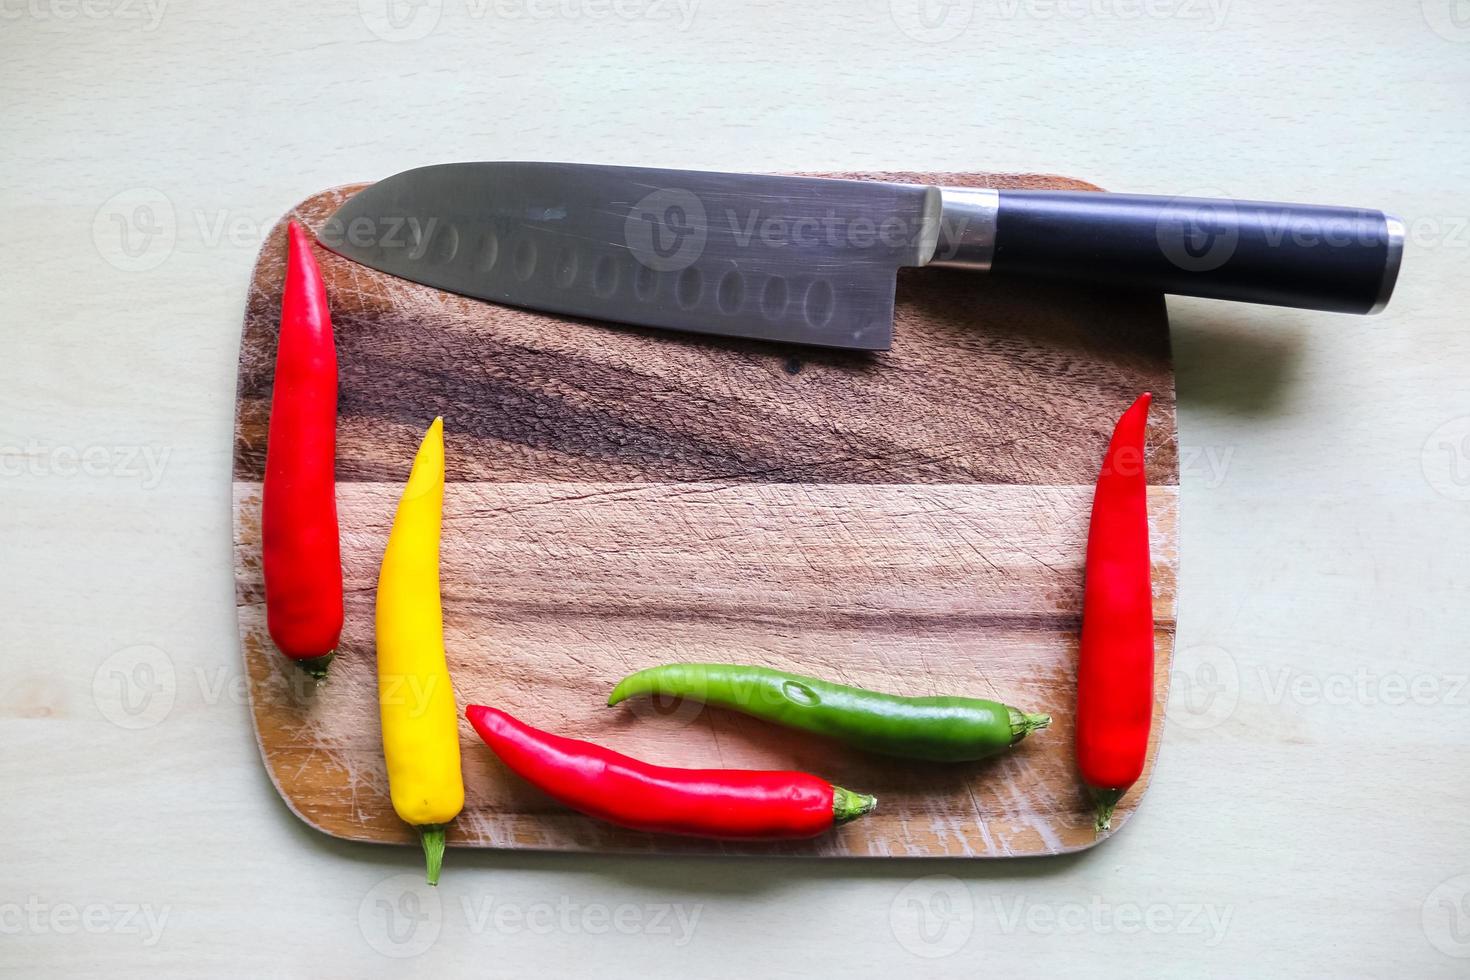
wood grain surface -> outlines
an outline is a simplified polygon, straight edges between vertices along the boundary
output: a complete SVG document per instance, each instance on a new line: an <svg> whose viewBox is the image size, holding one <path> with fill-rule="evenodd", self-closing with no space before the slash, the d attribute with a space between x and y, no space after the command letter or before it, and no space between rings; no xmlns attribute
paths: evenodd
<svg viewBox="0 0 1470 980"><path fill-rule="evenodd" d="M424 426L444 415L449 466L442 567L447 644L459 702L493 703L536 725L667 765L802 768L881 799L878 811L815 841L763 844L711 842L626 832L573 814L509 774L463 722L467 808L450 829L451 845L537 849L842 856L1021 856L1070 852L1094 845L1090 806L1075 776L1071 719L1090 488L1114 420L1142 389L1154 392L1148 461L1157 649L1156 736L1166 699L1175 625L1178 460L1168 328L1161 296L910 269L899 276L894 349L882 354L821 351L574 321L473 301L386 276L319 250L336 328L341 377L338 489L347 590L347 629L328 684L316 689L274 650L265 628L258 513L284 259L284 218L263 245L248 298L240 356L234 468L237 605L252 708L264 763L289 806L313 827L345 839L410 843L414 836L391 811L380 750L371 629L376 572L399 491ZM694 704L604 706L606 694L623 673L674 659L755 662L904 694L967 693L1053 714L1056 723L1001 758L950 767L890 761ZM983 186L1088 187L1075 181L1029 175L841 174ZM289 215L316 229L355 186L314 195ZM1144 778L1120 805L1113 832L1127 822L1151 776L1156 740Z"/></svg>

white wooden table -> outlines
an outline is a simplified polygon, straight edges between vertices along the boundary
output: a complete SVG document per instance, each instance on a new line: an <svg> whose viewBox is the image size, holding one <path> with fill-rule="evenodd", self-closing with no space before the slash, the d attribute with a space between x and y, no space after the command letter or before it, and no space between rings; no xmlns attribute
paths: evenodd
<svg viewBox="0 0 1470 980"><path fill-rule="evenodd" d="M1470 10L1455 0L1282 4L1259 0L813 0L445 0L221 4L175 0L0 0L0 321L0 648L0 973L27 977L105 972L111 976L644 975L649 969L709 976L1131 974L1464 976L1470 969L1470 562L1470 340L1466 340L1470 247ZM1139 817L1112 843L1078 858L1008 863L689 861L454 853L437 894L418 890L419 854L325 840L289 815L263 774L243 702L230 565L230 440L237 334L247 279L263 229L310 191L432 162L491 158L558 159L730 169L985 169L1062 171L1117 189L1381 206L1411 221L1404 277L1389 313L1373 319L1173 301L1184 478L1178 669L1159 770Z"/></svg>

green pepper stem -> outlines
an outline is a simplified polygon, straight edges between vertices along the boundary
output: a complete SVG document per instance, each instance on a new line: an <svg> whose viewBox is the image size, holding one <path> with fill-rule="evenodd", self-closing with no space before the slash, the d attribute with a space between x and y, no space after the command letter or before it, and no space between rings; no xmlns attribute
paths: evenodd
<svg viewBox="0 0 1470 980"><path fill-rule="evenodd" d="M443 825L428 825L418 828L426 860L427 870L427 883L432 886L437 886L442 866L446 844L445 829Z"/></svg>
<svg viewBox="0 0 1470 980"><path fill-rule="evenodd" d="M872 795L856 793L834 785L833 790L833 809L834 825L844 824L873 811L877 805L877 799Z"/></svg>
<svg viewBox="0 0 1470 980"><path fill-rule="evenodd" d="M335 656L337 651L335 649L319 657L294 661L298 666L309 675L319 682L326 678L328 666Z"/></svg>
<svg viewBox="0 0 1470 980"><path fill-rule="evenodd" d="M1012 737L1012 744L1021 740L1032 732L1049 727L1052 720L1050 714L1040 713L1026 713L1014 708L1008 708Z"/></svg>
<svg viewBox="0 0 1470 980"><path fill-rule="evenodd" d="M1096 833L1100 833L1110 830L1112 817L1117 804L1127 790L1124 789L1100 789L1092 791L1097 804L1094 828Z"/></svg>

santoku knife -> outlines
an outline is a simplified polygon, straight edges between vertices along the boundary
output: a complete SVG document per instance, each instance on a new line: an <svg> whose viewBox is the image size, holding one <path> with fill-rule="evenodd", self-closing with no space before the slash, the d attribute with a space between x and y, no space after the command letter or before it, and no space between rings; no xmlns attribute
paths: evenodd
<svg viewBox="0 0 1470 980"><path fill-rule="evenodd" d="M394 175L355 194L327 221L319 237L328 248L367 266L427 285L498 303L628 324L841 348L883 350L891 346L896 270L905 266L929 266L1100 283L1169 293L1349 313L1375 313L1386 305L1398 276L1404 234L1402 222L1375 210L1086 192L976 189L883 182L552 163L488 162L428 166Z"/></svg>

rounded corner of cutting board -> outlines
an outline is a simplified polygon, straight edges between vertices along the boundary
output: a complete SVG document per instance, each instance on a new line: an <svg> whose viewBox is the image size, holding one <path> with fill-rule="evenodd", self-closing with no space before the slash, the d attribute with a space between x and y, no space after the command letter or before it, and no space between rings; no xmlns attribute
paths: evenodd
<svg viewBox="0 0 1470 980"><path fill-rule="evenodd" d="M477 531L526 578L489 577L514 592L506 622L474 612L446 597L446 622L461 644L496 644L536 677L543 666L524 659L526 645L545 643L545 659L563 672L530 720L670 764L802 767L884 797L887 808L818 841L748 846L654 838L599 825L561 810L465 745L467 785L475 789L451 846L636 853L939 857L1077 855L1120 833L1150 788L1172 656L1177 547L1177 438L1166 313L1159 298L1023 285L990 288L951 274L899 281L901 332L891 353L859 357L771 345L612 329L484 304L394 280L319 252L330 286L351 281L353 296L332 296L348 398L360 397L339 436L339 505L344 511L344 563L358 581L354 642L370 664L370 631L361 633L373 566L397 488L393 433L410 404L444 415L440 389L404 394L394 386L446 385L464 439L480 439L470 473L452 474L449 500L469 514L505 515ZM772 556L797 591L854 560L870 596L852 602L852 623L822 626L809 647L774 608L755 610L755 657L905 693L965 672L942 659L993 643L1000 661L974 660L1013 702L1068 695L1070 587L1081 582L1073 545L1092 476L1047 481L1035 476L1069 455L1101 453L1111 421L1145 383L1158 396L1150 436L1158 659L1154 732L1145 776L1119 807L1113 830L1099 837L1073 793L1069 722L1057 726L1055 743L961 787L887 790L863 781L889 779L893 771L842 750L795 741L728 717L684 740L655 719L620 728L596 709L615 664L574 667L588 637L626 627L640 637L638 666L651 662L676 627L700 633L700 616L729 617L716 590L700 597L682 581L684 608L637 589L635 566L617 566L634 585L620 592L599 577L627 541L585 533L593 519L645 530L659 547L679 551L695 578L711 571L690 548L715 549L748 580L764 570L740 566L741 521L770 512L785 522L761 529L777 546L817 565L814 579L800 579L799 561ZM367 665L356 663L337 678L368 719L327 733L260 692L274 672L259 636L258 480L273 358L272 291L279 296L285 223L295 217L315 229L359 184L349 182L304 199L277 220L257 259L242 341L234 465L237 602L257 742L274 788L295 817L324 836L353 842L411 843L372 767L376 730ZM863 400L842 400L848 387L899 399L889 409L938 406L963 421L964 409L937 392L971 366L987 384L969 436L1027 471L987 482L984 452L958 467L939 452L955 418L939 418L934 438L894 439L923 460L891 453L893 472L803 450L802 439L841 429L833 447L888 449L888 424L850 424ZM725 375L768 387L782 402L757 406L788 413L758 434L738 397L707 409L725 433L705 445L676 430L644 446L620 413L645 411L644 378L662 410L669 397L707 404L700 378ZM1058 567L1004 566L1056 592L1054 609L1006 610L985 599L988 555L966 555L992 524L1018 536L996 538ZM952 566L976 577L972 612L921 562L912 582L864 559L860 533L876 527L901 558L915 554L913 536L931 532ZM477 343L443 374L409 372L357 393L367 370L388 371L421 354L405 333L437 319L432 328L470 333ZM568 604L580 618L558 619L541 579L565 573L533 540L561 528L594 568ZM1100 189L1084 181L1037 174L832 174L1008 187ZM590 362L599 387L583 386L594 409L560 423L556 372L585 370ZM483 696L501 675L494 663L461 660L453 666L461 701ZM477 408L477 398L553 419L539 430ZM1059 793L1032 811L1003 797L1002 788ZM1029 676L1024 659L1036 644L1054 651L1049 675ZM1093 351L1051 378L1060 341ZM904 661L903 644L930 643L928 664ZM1062 386L1040 402L1028 388L1036 374ZM855 558L832 548L833 531L853 536ZM702 638L695 651L730 658L732 651ZM625 598L649 615L645 624L616 604ZM1060 558L1044 535L1065 535ZM500 355L513 362L486 384ZM710 520L708 542L689 531ZM838 655L815 647L837 638ZM339 764L344 745L358 754ZM599 442L598 425L616 430Z"/></svg>

